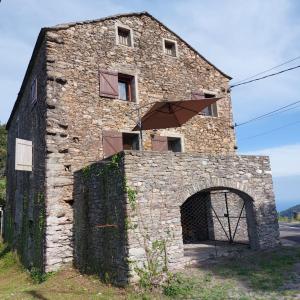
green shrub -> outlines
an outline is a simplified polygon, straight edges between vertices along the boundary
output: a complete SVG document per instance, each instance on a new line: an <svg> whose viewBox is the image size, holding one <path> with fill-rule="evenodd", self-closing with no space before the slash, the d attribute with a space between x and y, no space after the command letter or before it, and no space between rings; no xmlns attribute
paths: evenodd
<svg viewBox="0 0 300 300"><path fill-rule="evenodd" d="M191 282L187 279L183 277L179 274L169 274L169 278L168 279L163 287L163 291L165 295L170 297L181 296L186 296L190 294L192 290L193 286Z"/></svg>
<svg viewBox="0 0 300 300"><path fill-rule="evenodd" d="M30 271L30 275L34 283L38 283L39 284L46 281L48 278L54 274L54 272L50 272L46 273L42 272L40 269L33 267Z"/></svg>

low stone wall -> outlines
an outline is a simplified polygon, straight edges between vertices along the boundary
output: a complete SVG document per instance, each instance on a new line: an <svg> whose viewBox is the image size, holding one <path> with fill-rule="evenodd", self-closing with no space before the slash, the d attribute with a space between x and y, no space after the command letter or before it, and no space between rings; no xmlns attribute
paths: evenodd
<svg viewBox="0 0 300 300"><path fill-rule="evenodd" d="M137 208L133 211L131 207L127 205L128 215L132 217L132 221L136 226L128 231L128 247L129 259L140 263L147 260L144 244L159 241L166 241L167 261L169 269L176 269L184 266L184 258L180 206L191 196L201 191L222 190L226 189L243 198L246 204L247 218L251 221L248 225L248 237L252 249L264 249L278 245L279 239L278 225L273 190L271 171L268 157L229 155L231 156L218 156L181 153L135 152L125 152L124 161L125 172L128 185L132 187L136 193ZM245 238L245 233L241 232L239 238Z"/></svg>

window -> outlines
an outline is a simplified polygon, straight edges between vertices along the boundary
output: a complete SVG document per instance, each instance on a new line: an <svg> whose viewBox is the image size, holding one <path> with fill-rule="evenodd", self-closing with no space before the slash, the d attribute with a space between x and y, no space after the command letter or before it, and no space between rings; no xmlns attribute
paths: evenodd
<svg viewBox="0 0 300 300"><path fill-rule="evenodd" d="M123 150L139 150L139 135L134 133L122 133L123 146Z"/></svg>
<svg viewBox="0 0 300 300"><path fill-rule="evenodd" d="M162 152L163 151L182 152L182 147L181 138L179 137L171 137L154 135L152 137L152 150L154 151L158 151Z"/></svg>
<svg viewBox="0 0 300 300"><path fill-rule="evenodd" d="M32 81L30 91L30 100L32 104L35 104L37 101L37 80L36 78Z"/></svg>
<svg viewBox="0 0 300 300"><path fill-rule="evenodd" d="M131 30L126 28L121 27L117 27L118 40L118 44L124 45L130 47L132 46L132 43Z"/></svg>
<svg viewBox="0 0 300 300"><path fill-rule="evenodd" d="M127 75L123 74L118 74L118 85L119 99L126 101L135 101L134 96L134 76Z"/></svg>
<svg viewBox="0 0 300 300"><path fill-rule="evenodd" d="M135 87L135 77L130 75L123 74L112 71L104 70L99 70L100 88L100 96L108 98L114 98L126 101L135 101L136 97Z"/></svg>
<svg viewBox="0 0 300 300"><path fill-rule="evenodd" d="M26 171L32 171L32 141L25 140L17 138L16 139L15 159L15 170Z"/></svg>
<svg viewBox="0 0 300 300"><path fill-rule="evenodd" d="M103 150L104 157L108 157L113 155L123 150L138 150L140 149L139 142L139 134L137 133L124 133L112 130L103 130L102 132Z"/></svg>
<svg viewBox="0 0 300 300"><path fill-rule="evenodd" d="M168 145L168 151L176 152L180 152L182 151L181 148L181 138L172 137L168 137L167 139Z"/></svg>
<svg viewBox="0 0 300 300"><path fill-rule="evenodd" d="M217 113L217 106L215 102L204 109L199 113L199 115L216 117L218 116ZM216 94L204 93L201 91L198 92L192 92L191 97L192 100L199 100L207 98L214 98Z"/></svg>
<svg viewBox="0 0 300 300"><path fill-rule="evenodd" d="M208 116L217 117L217 107L216 103L214 103L210 105L201 111L203 112L199 113L202 115ZM215 96L216 95L204 93L204 98L214 98Z"/></svg>
<svg viewBox="0 0 300 300"><path fill-rule="evenodd" d="M177 56L176 42L174 41L169 40L165 39L163 40L164 46L164 51L167 55L175 57Z"/></svg>

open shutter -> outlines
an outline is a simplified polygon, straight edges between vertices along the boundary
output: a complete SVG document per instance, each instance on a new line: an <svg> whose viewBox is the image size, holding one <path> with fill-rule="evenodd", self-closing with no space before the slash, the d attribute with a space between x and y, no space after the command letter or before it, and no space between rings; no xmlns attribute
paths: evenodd
<svg viewBox="0 0 300 300"><path fill-rule="evenodd" d="M205 97L204 93L201 91L197 92L192 92L191 95L191 99L194 100L204 99Z"/></svg>
<svg viewBox="0 0 300 300"><path fill-rule="evenodd" d="M158 136L154 135L152 138L152 150L155 151L168 151L168 138L165 136Z"/></svg>
<svg viewBox="0 0 300 300"><path fill-rule="evenodd" d="M32 142L30 141L16 138L16 142L15 159L15 168L16 170L25 171L32 171Z"/></svg>
<svg viewBox="0 0 300 300"><path fill-rule="evenodd" d="M108 131L104 130L102 134L103 134L103 147L104 157L108 157L113 155L123 150L123 146L122 133L115 131Z"/></svg>
<svg viewBox="0 0 300 300"><path fill-rule="evenodd" d="M191 98L192 100L196 100L205 99L205 95L204 92L200 91L198 92L192 92L191 94ZM207 116L211 114L210 113L211 108L207 107L203 109L199 114L199 115L203 115Z"/></svg>
<svg viewBox="0 0 300 300"><path fill-rule="evenodd" d="M99 71L100 89L100 96L112 98L118 98L119 93L118 92L118 73L110 71L105 70L101 70Z"/></svg>

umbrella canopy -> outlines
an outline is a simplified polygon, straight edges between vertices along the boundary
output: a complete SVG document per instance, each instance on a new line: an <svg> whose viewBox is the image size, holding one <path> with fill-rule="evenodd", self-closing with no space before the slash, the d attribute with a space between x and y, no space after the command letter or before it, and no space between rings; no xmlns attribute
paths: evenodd
<svg viewBox="0 0 300 300"><path fill-rule="evenodd" d="M140 129L139 124L134 127L133 131L140 130L161 129L177 127L180 127L194 116L201 112L203 109L219 100L221 98L203 98L205 99L194 100L172 101L164 101L155 103L151 108L141 119L141 127Z"/></svg>

